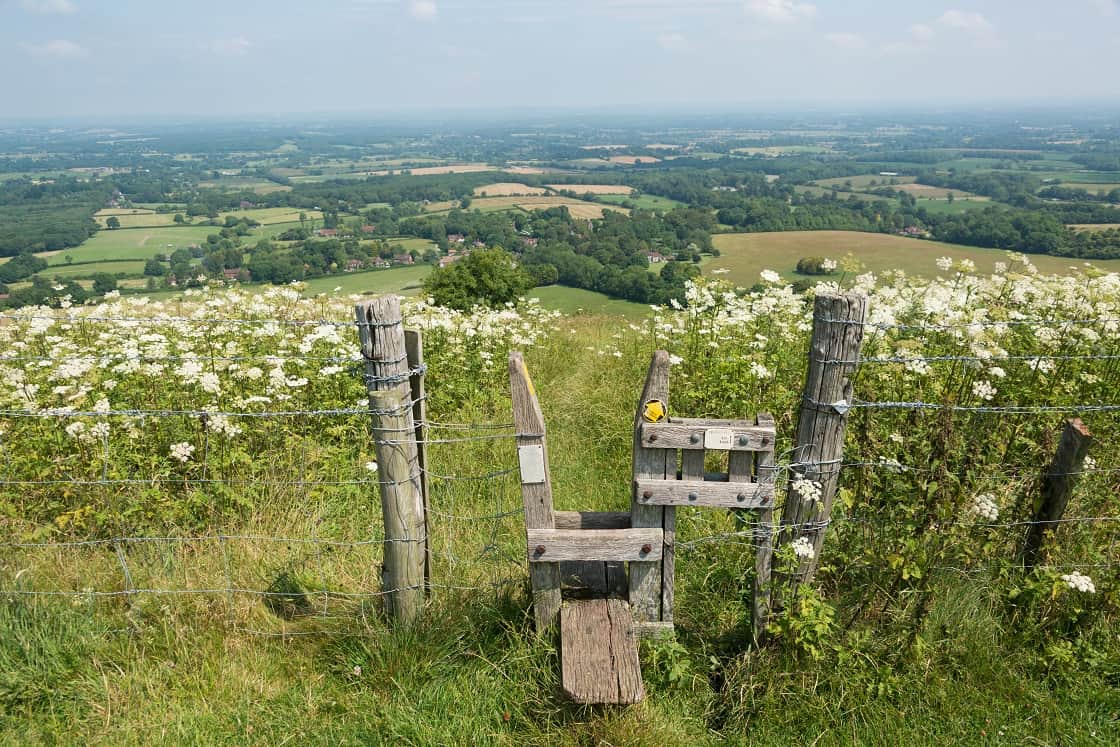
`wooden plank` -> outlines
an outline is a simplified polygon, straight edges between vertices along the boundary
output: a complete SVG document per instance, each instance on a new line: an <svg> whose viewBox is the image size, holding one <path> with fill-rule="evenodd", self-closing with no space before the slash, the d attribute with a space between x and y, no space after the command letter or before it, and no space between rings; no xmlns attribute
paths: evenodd
<svg viewBox="0 0 1120 747"><path fill-rule="evenodd" d="M430 504L430 484L427 469L427 432L425 374L422 370L424 362L422 333L417 330L405 330L405 344L408 369L412 374L409 381L413 406L413 416L417 446L417 461L420 478L421 495L424 514L424 526L425 536L429 536L428 512ZM431 562L431 544L426 542L424 577L426 587L430 586Z"/></svg>
<svg viewBox="0 0 1120 747"><path fill-rule="evenodd" d="M632 618L627 604L622 599L565 602L561 612L561 654L562 686L565 693L574 702L584 704L632 704L640 702L645 696L635 638L631 634Z"/></svg>
<svg viewBox="0 0 1120 747"><path fill-rule="evenodd" d="M639 503L644 505L685 506L716 508L732 508L753 509L771 505L775 486L743 482L715 482L681 479L683 480L636 480L636 489Z"/></svg>
<svg viewBox="0 0 1120 747"><path fill-rule="evenodd" d="M836 493L847 420L847 409L834 407L840 401L852 402L852 388L850 377L855 371L862 344L866 298L854 295L817 294L814 304L814 321L808 356L808 366L799 415L795 450L781 523L783 529L775 546L780 548L801 537L810 539L814 551L811 557L801 558L790 569L783 568L779 580L772 586L772 598L775 609L785 607L785 597L792 597L801 584L811 582L820 559L824 535ZM819 484L820 494L819 500L807 500L793 487L799 477Z"/></svg>
<svg viewBox="0 0 1120 747"><path fill-rule="evenodd" d="M390 295L376 298L356 305L355 312L361 351L365 360L365 380L372 420L374 449L378 464L384 532L382 583L387 614L394 623L408 625L418 617L424 605L427 544L416 441L405 347L405 339L398 297Z"/></svg>
<svg viewBox="0 0 1120 747"><path fill-rule="evenodd" d="M1050 466L1043 476L1041 498L1026 537L1023 554L1024 566L1029 569L1036 565L1041 554L1045 532L1055 529L1058 521L1062 518L1092 440L1092 435L1081 419L1076 418L1065 421L1062 435Z"/></svg>
<svg viewBox="0 0 1120 747"><path fill-rule="evenodd" d="M756 428L757 424L755 419L719 419L701 418L669 417L668 424L707 428L711 427L730 428L741 428L747 430L752 430Z"/></svg>
<svg viewBox="0 0 1120 747"><path fill-rule="evenodd" d="M554 528L553 506L544 421L535 390L520 352L511 351L508 363L511 386L511 398L518 447L540 445L543 459L544 482L521 484L526 530L549 530ZM535 621L538 632L542 632L557 622L561 603L561 587L560 568L558 562L532 563L529 569L532 590Z"/></svg>
<svg viewBox="0 0 1120 747"><path fill-rule="evenodd" d="M698 426L684 425L669 423L641 423L640 446L647 448L660 448L690 450L705 450L705 432L713 429ZM774 429L739 426L730 428L732 437L729 452L747 451L760 451L773 445L775 437Z"/></svg>
<svg viewBox="0 0 1120 747"><path fill-rule="evenodd" d="M643 389L637 403L633 434L633 479L667 479L676 475L675 451L659 448L643 448L641 433L645 403L656 399L663 403L667 412L669 407L669 354L665 351L656 351L652 357ZM662 552L662 562L632 562L629 567L629 596L631 613L635 620L643 622L662 620L662 583L673 584L673 552ZM668 520L670 528L675 528L675 509L641 504L633 493L631 508L631 522L633 527L664 529Z"/></svg>
<svg viewBox="0 0 1120 747"><path fill-rule="evenodd" d="M663 529L592 530L527 529L528 560L533 564L588 560L595 561L657 561L662 557Z"/></svg>
<svg viewBox="0 0 1120 747"><path fill-rule="evenodd" d="M772 502L757 513L757 546L754 578L752 586L752 642L757 649L765 644L767 627L770 611L770 589L773 546L773 511ZM758 453L756 461L756 484L760 487L768 487L773 490L775 475L775 454L772 450ZM767 413L761 413L756 417L760 426L774 427L774 419Z"/></svg>
<svg viewBox="0 0 1120 747"><path fill-rule="evenodd" d="M653 621L651 622L634 622L631 627L631 635L637 638L652 639L675 634L675 627L673 623L660 621Z"/></svg>
<svg viewBox="0 0 1120 747"><path fill-rule="evenodd" d="M583 598L602 598L607 596L607 586L606 563L601 561L565 561L560 563L560 570L562 591L569 597L573 595Z"/></svg>
<svg viewBox="0 0 1120 747"><path fill-rule="evenodd" d="M577 512L555 511L554 516L554 528L559 529L579 529L588 530L611 529L627 529L631 527L631 515L627 512Z"/></svg>

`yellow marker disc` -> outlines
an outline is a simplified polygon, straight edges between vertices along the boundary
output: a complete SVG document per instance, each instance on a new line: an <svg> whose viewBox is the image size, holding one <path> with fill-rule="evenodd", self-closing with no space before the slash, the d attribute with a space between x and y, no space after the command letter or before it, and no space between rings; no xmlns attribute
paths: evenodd
<svg viewBox="0 0 1120 747"><path fill-rule="evenodd" d="M659 422L665 419L666 415L666 409L664 403L659 400L650 400L645 403L643 410L643 417L646 422L655 423Z"/></svg>

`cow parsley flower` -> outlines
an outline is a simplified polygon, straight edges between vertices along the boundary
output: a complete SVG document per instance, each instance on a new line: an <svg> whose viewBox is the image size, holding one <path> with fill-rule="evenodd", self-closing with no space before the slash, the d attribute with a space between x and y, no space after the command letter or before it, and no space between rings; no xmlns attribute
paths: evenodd
<svg viewBox="0 0 1120 747"><path fill-rule="evenodd" d="M378 470L378 463L375 461L370 461L365 464L365 470L375 474Z"/></svg>
<svg viewBox="0 0 1120 747"><path fill-rule="evenodd" d="M973 504L971 508L972 512L981 518L985 519L990 522L998 520L999 510L993 493L982 493L973 497Z"/></svg>
<svg viewBox="0 0 1120 747"><path fill-rule="evenodd" d="M170 456L175 459L183 463L189 461L195 450L195 446L186 442L183 442L170 445Z"/></svg>
<svg viewBox="0 0 1120 747"><path fill-rule="evenodd" d="M804 537L800 537L791 543L791 547L796 557L806 559L811 559L815 557L815 551L812 544L808 538Z"/></svg>
<svg viewBox="0 0 1120 747"><path fill-rule="evenodd" d="M1096 593L1096 588L1091 578L1078 572L1073 572L1069 574L1063 574L1061 578L1067 585L1070 589L1087 593L1092 594Z"/></svg>
<svg viewBox="0 0 1120 747"><path fill-rule="evenodd" d="M988 401L992 400L997 392L997 389L989 382L984 380L973 381L972 390L973 395L982 400Z"/></svg>
<svg viewBox="0 0 1120 747"><path fill-rule="evenodd" d="M937 268L943 271L947 271L951 269L953 265L953 260L949 257L943 256L938 258L935 262Z"/></svg>
<svg viewBox="0 0 1120 747"><path fill-rule="evenodd" d="M804 500L814 503L820 500L822 496L822 492L820 483L803 478L805 477L798 476L792 483L791 488Z"/></svg>
<svg viewBox="0 0 1120 747"><path fill-rule="evenodd" d="M767 269L760 272L760 276L762 280L768 283L773 283L775 284L781 282L781 276L777 272Z"/></svg>

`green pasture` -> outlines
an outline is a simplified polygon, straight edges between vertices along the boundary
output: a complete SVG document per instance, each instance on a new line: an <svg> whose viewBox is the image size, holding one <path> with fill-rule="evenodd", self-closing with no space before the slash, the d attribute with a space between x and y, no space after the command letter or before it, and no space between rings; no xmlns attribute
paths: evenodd
<svg viewBox="0 0 1120 747"><path fill-rule="evenodd" d="M789 280L813 277L797 275L794 268L801 257L817 256L839 260L850 253L859 260L863 270L878 273L900 270L912 275L929 277L946 274L936 269L935 260L942 256L975 261L979 272L989 273L993 271L995 262L1007 262L1007 253L1000 250L975 248L886 234L837 231L801 231L793 232L720 234L713 237L713 244L722 253L705 266L705 274L748 287L760 282L759 272L766 269L774 270ZM1031 262L1042 272L1048 274L1068 274L1072 267L1083 267L1083 260L1042 255L1029 255ZM1091 263L1096 267L1110 271L1120 271L1120 260L1096 260ZM726 274L716 274L719 269L729 270Z"/></svg>
<svg viewBox="0 0 1120 747"><path fill-rule="evenodd" d="M98 273L107 273L114 276L121 274L134 276L143 274L145 262L141 260L118 260L66 265L51 265L41 274L50 278L58 277L69 278L89 278Z"/></svg>
<svg viewBox="0 0 1120 747"><path fill-rule="evenodd" d="M129 259L149 259L158 253L169 253L181 248L187 248L192 244L205 242L208 235L217 233L219 229L212 226L193 226L189 227L171 227L104 230L100 231L78 247L43 254L51 265L65 265L65 255L70 254L76 262Z"/></svg>
<svg viewBox="0 0 1120 747"><path fill-rule="evenodd" d="M322 293L333 295L346 295L353 294L374 295L386 293L400 293L404 295L412 295L418 292L423 280L432 272L432 266L427 264L407 267L399 267L342 274L317 278L306 281L305 295L316 295Z"/></svg>
<svg viewBox="0 0 1120 747"><path fill-rule="evenodd" d="M848 189L845 185L850 183L850 190L855 191L874 187L876 188L886 186L898 185L916 182L916 177L908 175L890 176L884 176L877 174L866 174L862 175L816 180L813 184L827 188Z"/></svg>
<svg viewBox="0 0 1120 747"><path fill-rule="evenodd" d="M668 198L656 195L643 194L635 197L624 195L599 195L597 200L615 205L632 204L638 209L653 211L667 211L682 207L684 203Z"/></svg>
<svg viewBox="0 0 1120 747"><path fill-rule="evenodd" d="M651 310L648 305L617 299L613 299L603 294L587 290L556 285L533 288L525 297L539 299L542 307L563 312L569 316L581 313L596 315L630 317L641 317Z"/></svg>

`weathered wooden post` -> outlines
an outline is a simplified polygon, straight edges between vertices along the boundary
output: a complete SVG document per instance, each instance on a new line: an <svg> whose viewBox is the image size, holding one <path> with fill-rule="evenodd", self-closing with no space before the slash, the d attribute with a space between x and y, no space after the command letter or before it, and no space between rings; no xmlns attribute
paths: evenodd
<svg viewBox="0 0 1120 747"><path fill-rule="evenodd" d="M388 617L395 623L408 624L417 618L424 604L427 544L416 426L413 416L413 401L399 298L395 296L384 296L356 305L356 317L362 354L366 361L365 372L383 513L384 537L382 584Z"/></svg>
<svg viewBox="0 0 1120 747"><path fill-rule="evenodd" d="M1046 533L1054 528L1063 515L1092 440L1092 436L1085 424L1077 417L1066 421L1060 441L1051 464L1043 477L1041 495L1024 544L1023 561L1026 569L1033 569L1038 563Z"/></svg>
<svg viewBox="0 0 1120 747"><path fill-rule="evenodd" d="M420 474L421 493L424 521L424 534L426 538L429 532L428 515L430 496L430 485L427 461L427 431L425 369L423 349L423 338L421 332L414 330L405 330L405 342L410 380L413 416L417 446L418 470ZM426 588L430 584L431 576L431 541L425 541L425 568L424 579Z"/></svg>
<svg viewBox="0 0 1120 747"><path fill-rule="evenodd" d="M550 473L548 463L544 421L531 379L520 352L514 351L509 354L508 365L514 423L517 433L517 443L526 531L555 529ZM561 581L559 557L556 562L530 563L530 576L537 632L544 632L558 620L561 604Z"/></svg>
<svg viewBox="0 0 1120 747"><path fill-rule="evenodd" d="M784 595L794 595L799 584L811 582L817 567L836 492L851 394L850 376L855 371L862 344L866 302L863 296L822 294L815 298L813 327L808 359L808 367L799 415L796 444L777 547L782 548L801 538L808 539L812 552L798 555L793 568L783 568L773 589L773 607L780 609L784 606Z"/></svg>

